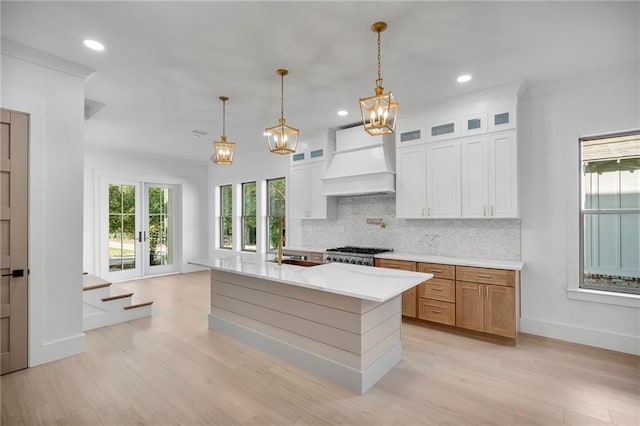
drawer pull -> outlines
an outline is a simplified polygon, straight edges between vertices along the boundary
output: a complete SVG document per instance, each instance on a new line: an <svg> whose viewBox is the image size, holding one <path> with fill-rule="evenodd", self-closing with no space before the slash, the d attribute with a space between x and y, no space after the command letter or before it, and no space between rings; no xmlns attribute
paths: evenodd
<svg viewBox="0 0 640 426"><path fill-rule="evenodd" d="M431 313L442 314L443 312L444 311L438 310L430 310Z"/></svg>
<svg viewBox="0 0 640 426"><path fill-rule="evenodd" d="M441 288L433 287L431 288L430 289L430 290L435 291L440 291L438 292L444 291Z"/></svg>
<svg viewBox="0 0 640 426"><path fill-rule="evenodd" d="M491 275L483 274L477 274L477 277L482 278L491 278Z"/></svg>
<svg viewBox="0 0 640 426"><path fill-rule="evenodd" d="M431 269L430 272L441 273L444 271L441 269Z"/></svg>
<svg viewBox="0 0 640 426"><path fill-rule="evenodd" d="M387 267L385 268L398 269L402 269L398 266L392 265L388 265L384 267Z"/></svg>

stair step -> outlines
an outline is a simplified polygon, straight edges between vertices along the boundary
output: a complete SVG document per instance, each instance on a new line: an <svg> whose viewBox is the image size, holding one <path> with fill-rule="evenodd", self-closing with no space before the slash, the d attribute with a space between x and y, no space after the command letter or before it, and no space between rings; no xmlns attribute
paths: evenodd
<svg viewBox="0 0 640 426"><path fill-rule="evenodd" d="M90 274L88 274L83 276L83 291L88 291L97 289L111 286L111 283L101 278Z"/></svg>
<svg viewBox="0 0 640 426"><path fill-rule="evenodd" d="M149 302L145 302L134 304L127 306L124 307L124 310L128 310L137 308L145 306L148 306L153 304L153 301L147 301Z"/></svg>
<svg viewBox="0 0 640 426"><path fill-rule="evenodd" d="M133 296L133 293L122 293L124 294L119 294L102 298L101 300L104 302L115 300L119 299L126 298Z"/></svg>

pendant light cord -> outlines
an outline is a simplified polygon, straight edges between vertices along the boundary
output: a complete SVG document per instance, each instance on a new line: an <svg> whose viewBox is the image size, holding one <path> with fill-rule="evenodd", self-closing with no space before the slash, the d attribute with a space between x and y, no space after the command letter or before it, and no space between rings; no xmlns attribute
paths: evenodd
<svg viewBox="0 0 640 426"><path fill-rule="evenodd" d="M285 118L284 117L284 75L281 75L281 119Z"/></svg>
<svg viewBox="0 0 640 426"><path fill-rule="evenodd" d="M382 80L381 75L381 31L378 31L377 42L377 51L378 53L377 58L378 78L379 83L378 84L379 86Z"/></svg>
<svg viewBox="0 0 640 426"><path fill-rule="evenodd" d="M226 102L227 101L223 100L223 136L226 136L225 126L226 118Z"/></svg>

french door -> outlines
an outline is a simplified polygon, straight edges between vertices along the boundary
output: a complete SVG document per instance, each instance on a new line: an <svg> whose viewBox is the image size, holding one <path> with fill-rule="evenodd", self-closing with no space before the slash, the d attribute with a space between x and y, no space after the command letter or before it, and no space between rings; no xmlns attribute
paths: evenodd
<svg viewBox="0 0 640 426"><path fill-rule="evenodd" d="M175 202L178 188L173 185L159 184L135 181L121 180L110 178L101 178L101 269L102 277L111 281L119 281L138 277L175 272L177 268L176 258L175 219Z"/></svg>

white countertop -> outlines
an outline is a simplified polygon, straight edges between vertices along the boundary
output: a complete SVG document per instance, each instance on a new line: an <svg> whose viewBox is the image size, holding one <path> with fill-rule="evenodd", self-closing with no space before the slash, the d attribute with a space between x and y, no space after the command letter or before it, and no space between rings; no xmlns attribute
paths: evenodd
<svg viewBox="0 0 640 426"><path fill-rule="evenodd" d="M240 254L236 255L212 255L205 259L190 260L189 263L217 270L233 272L240 274L274 281L295 286L304 287L381 303L387 301L424 281L433 278L432 274L348 264L336 263L328 263L310 267L304 267L285 264L279 265L271 260L273 255Z"/></svg>
<svg viewBox="0 0 640 426"><path fill-rule="evenodd" d="M501 269L514 270L521 271L524 265L523 261L517 261L467 258L450 257L430 255L415 254L396 252L386 252L375 256L376 258L387 259L411 261L417 262L434 263L454 265Z"/></svg>

